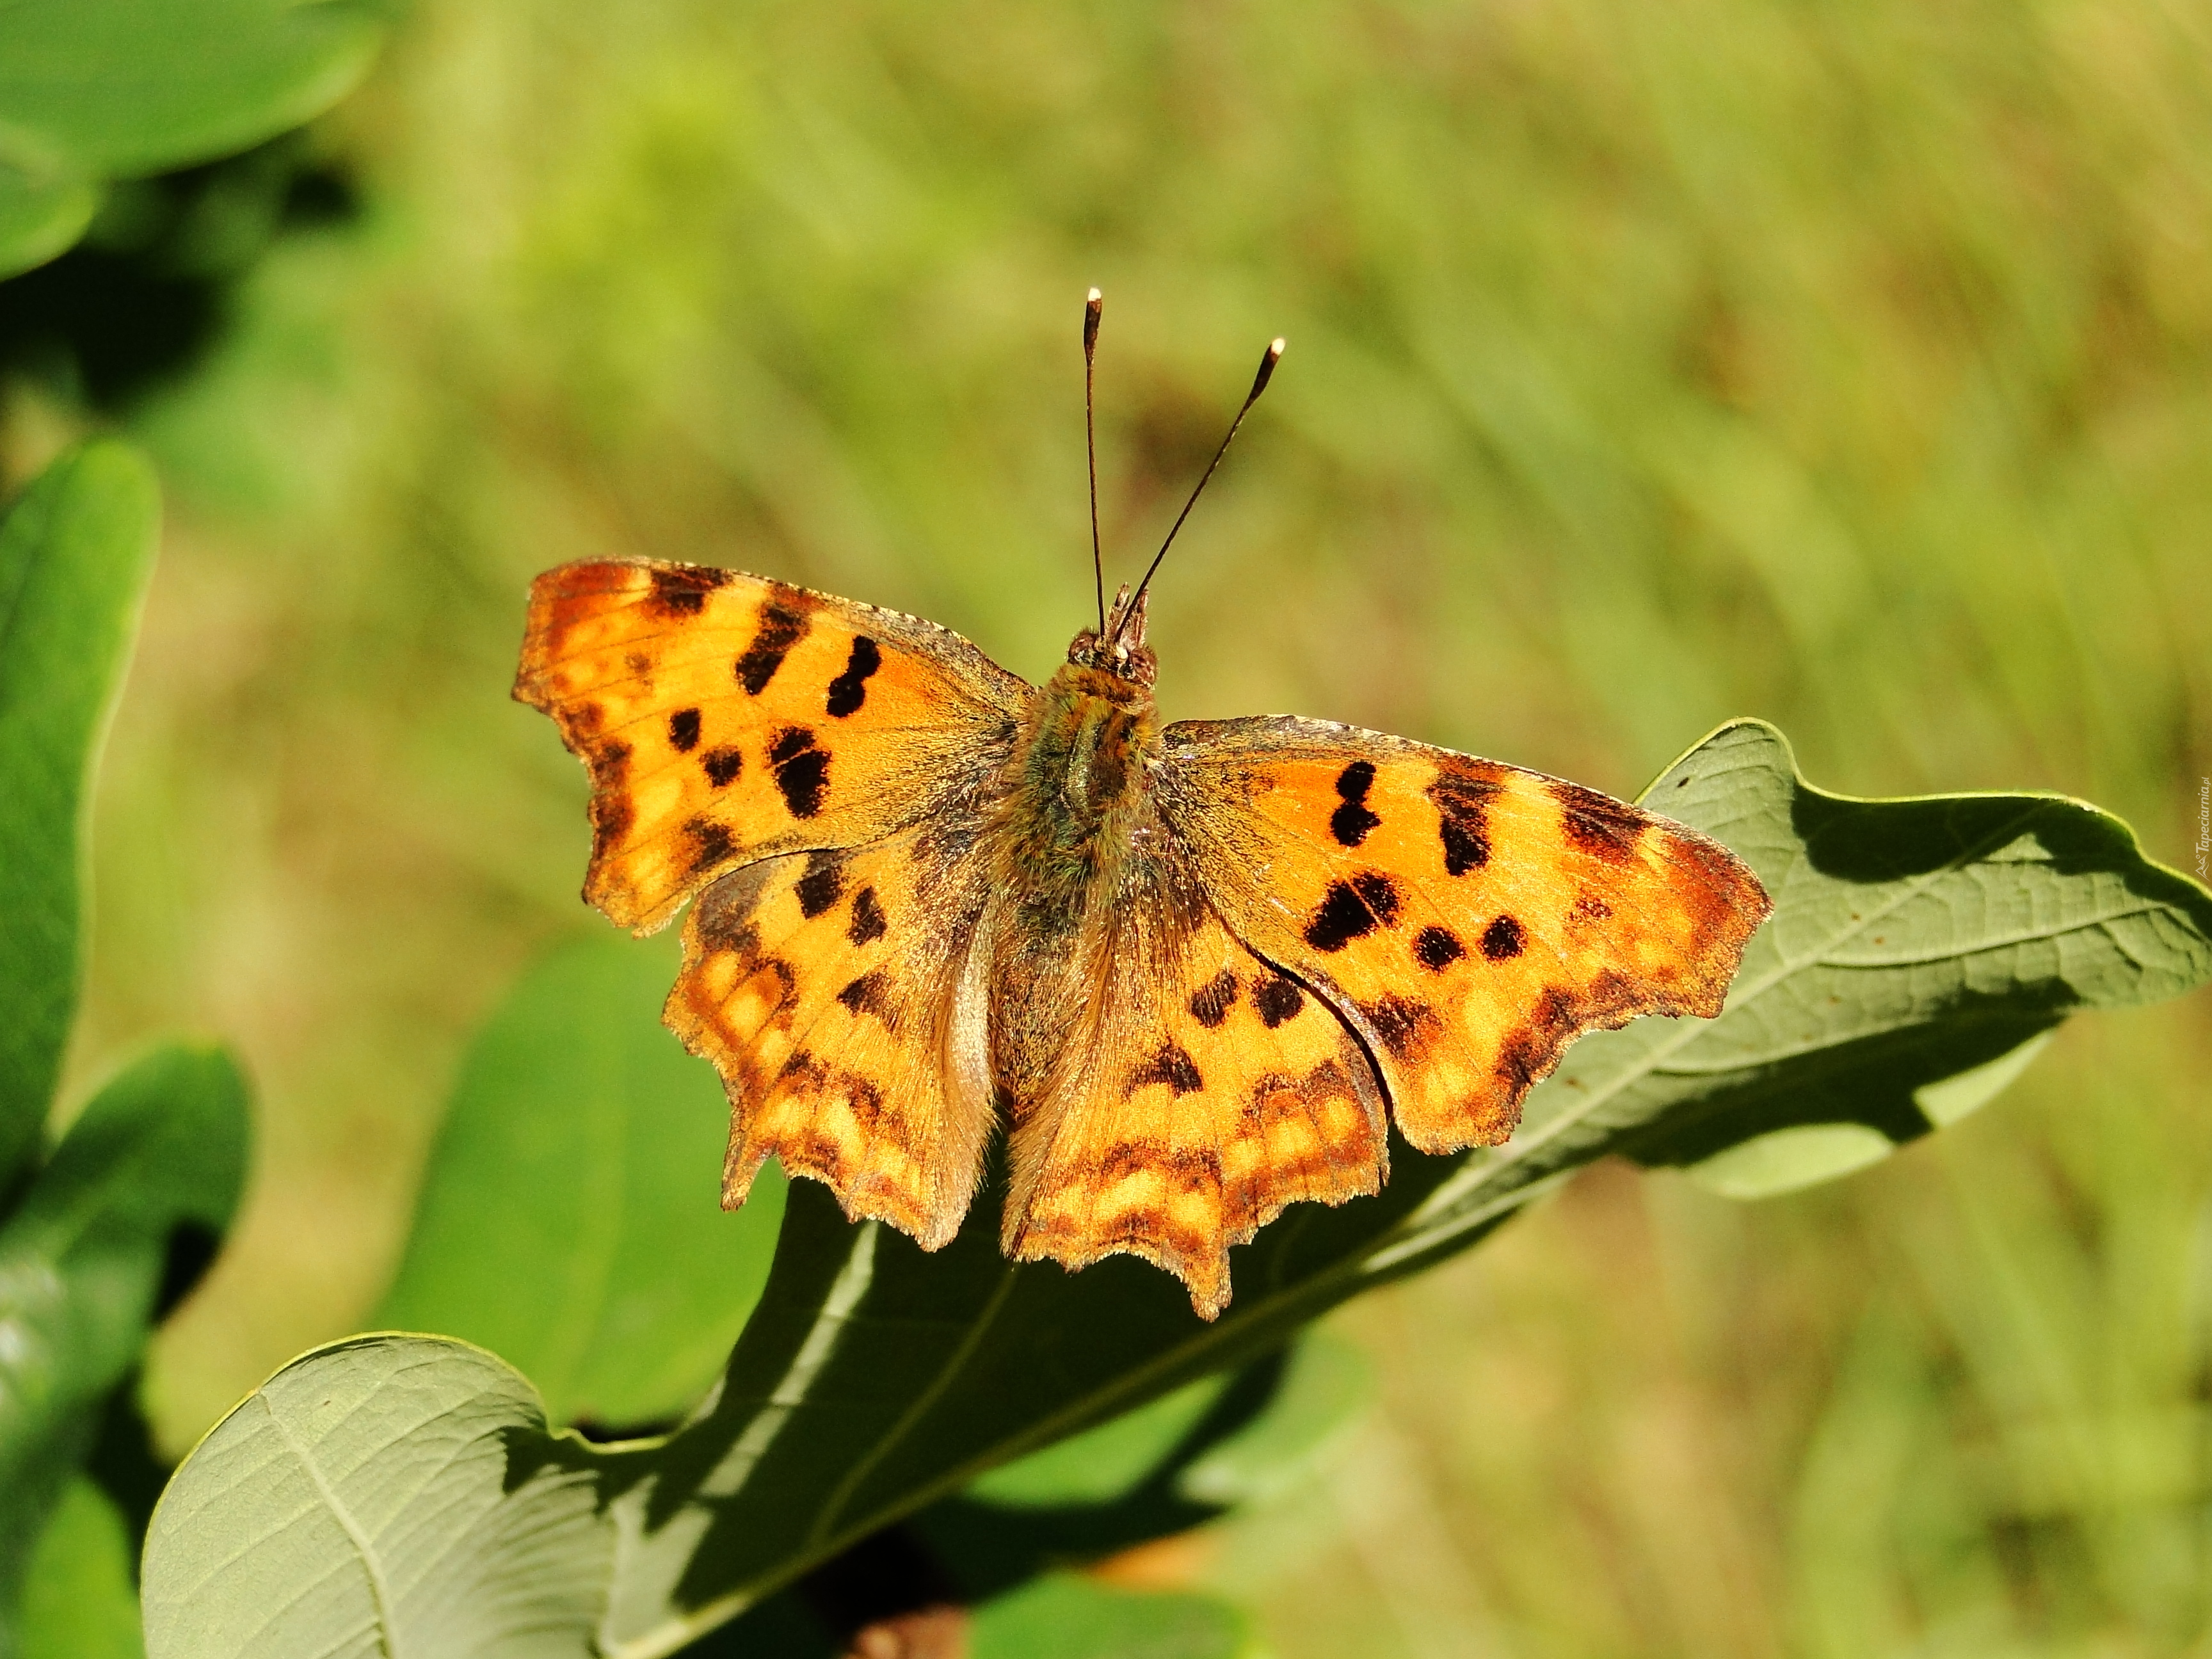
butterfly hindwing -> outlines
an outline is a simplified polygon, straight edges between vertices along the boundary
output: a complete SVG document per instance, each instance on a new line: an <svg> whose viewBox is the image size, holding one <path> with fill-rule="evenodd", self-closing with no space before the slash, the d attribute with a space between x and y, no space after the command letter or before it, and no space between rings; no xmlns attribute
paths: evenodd
<svg viewBox="0 0 2212 1659"><path fill-rule="evenodd" d="M1003 1229L1006 1250L1018 1259L1054 1258L1075 1269L1112 1253L1135 1254L1181 1277L1200 1315L1212 1319L1229 1300L1228 1246L1244 1242L1291 1201L1336 1202L1376 1191L1385 1176L1386 1134L1381 1091L1358 1042L1328 1005L1254 956L1187 890L1178 901L1142 883L1115 909L1113 935L1097 942L1091 1012L1070 1036L1066 1063L1043 1107L1014 1128L1014 1176Z"/></svg>
<svg viewBox="0 0 2212 1659"><path fill-rule="evenodd" d="M1434 1153L1504 1140L1517 1121L1522 1098L1576 1035L1647 1014L1717 1016L1747 939L1770 908L1754 877L1727 848L1678 824L1569 782L1358 729L1285 718L1178 724L1164 732L1160 809L1194 857L1209 897L1242 941L1322 990L1358 1031L1382 1071L1397 1126L1414 1146Z"/></svg>
<svg viewBox="0 0 2212 1659"><path fill-rule="evenodd" d="M593 846L585 896L617 923L649 933L719 873L750 860L796 849L858 846L933 811L946 788L991 769L1003 754L1027 687L956 635L926 622L752 575L641 560L565 565L535 580L515 696L550 714L592 773Z"/></svg>
<svg viewBox="0 0 2212 1659"><path fill-rule="evenodd" d="M885 1218L933 1249L952 1237L975 1187L992 1109L978 1008L962 994L976 919L988 896L981 864L966 854L971 826L952 812L858 849L795 854L759 861L720 878L702 894L686 922L684 965L666 1006L665 1020L692 1050L713 1060L722 1075L733 1111L723 1199L731 1207L741 1201L764 1158L830 1185L850 1216Z"/></svg>

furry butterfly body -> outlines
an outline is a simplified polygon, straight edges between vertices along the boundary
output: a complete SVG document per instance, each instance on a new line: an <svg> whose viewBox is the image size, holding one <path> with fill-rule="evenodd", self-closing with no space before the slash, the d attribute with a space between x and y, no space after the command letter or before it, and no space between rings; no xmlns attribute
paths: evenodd
<svg viewBox="0 0 2212 1659"><path fill-rule="evenodd" d="M1013 1158L1002 1241L1009 1255L1081 1267L1112 1253L1134 1253L1179 1276L1206 1318L1230 1300L1228 1252L1295 1200L1336 1203L1377 1190L1387 1176L1388 1121L1429 1153L1504 1140L1527 1091L1577 1034L1647 1014L1715 1016L1767 897L1739 860L1695 832L1574 785L1390 736L1299 719L1158 724L1141 594L1079 636L1049 684L1034 688L933 624L758 577L684 565L619 561L568 565L537 579L516 696L551 714L592 775L594 844L585 896L616 922L650 933L694 899L667 1023L722 1073L733 1109L724 1202L739 1204L764 1158L830 1184L849 1215L883 1218L935 1249L953 1237L975 1191L993 1127L1006 1124Z"/></svg>

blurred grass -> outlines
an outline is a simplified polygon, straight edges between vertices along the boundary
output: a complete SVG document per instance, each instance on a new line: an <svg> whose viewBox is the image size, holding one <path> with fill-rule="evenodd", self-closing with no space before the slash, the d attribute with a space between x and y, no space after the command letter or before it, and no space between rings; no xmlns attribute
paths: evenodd
<svg viewBox="0 0 2212 1659"><path fill-rule="evenodd" d="M286 239L243 284L218 353L125 417L162 460L174 516L100 801L94 977L79 1076L156 1025L201 1024L241 1044L265 1098L260 1166L238 1244L162 1356L158 1404L179 1443L288 1355L365 1316L394 1260L416 1171L464 1036L538 948L581 928L582 778L540 720L506 702L526 576L562 559L615 551L737 564L933 616L1032 678L1049 671L1087 607L1077 321L1087 283L1109 295L1099 381L1106 534L1126 574L1160 532L1271 334L1291 337L1285 368L1163 576L1155 621L1170 715L1297 710L1404 732L1628 791L1725 715L1776 719L1821 785L1864 793L2035 785L2095 798L2185 866L2212 718L2212 20L2187 5L1709 0L1172 7L422 1L376 76L314 137L361 191L361 218ZM1206 1571L1252 1597L1277 1650L1296 1655L2184 1654L2212 1642L2211 1018L2203 1000L2069 1030L2009 1097L1960 1130L1838 1188L1752 1209L1603 1171L1478 1255L1352 1310L1345 1324L1384 1355L1382 1408L1327 1486L1229 1528ZM10 384L0 459L19 481L81 420L52 377Z"/></svg>

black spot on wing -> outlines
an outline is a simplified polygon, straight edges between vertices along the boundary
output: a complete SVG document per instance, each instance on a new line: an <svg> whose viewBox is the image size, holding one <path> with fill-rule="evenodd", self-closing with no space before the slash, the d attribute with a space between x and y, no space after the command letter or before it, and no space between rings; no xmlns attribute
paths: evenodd
<svg viewBox="0 0 2212 1659"><path fill-rule="evenodd" d="M810 854L805 872L793 887L805 918L811 920L830 908L843 895L845 856L832 850L818 850Z"/></svg>
<svg viewBox="0 0 2212 1659"><path fill-rule="evenodd" d="M1347 764L1338 776L1334 787L1341 802L1333 813L1329 823L1332 834L1343 847L1357 847L1382 820L1364 804L1376 771L1372 763L1363 760Z"/></svg>
<svg viewBox="0 0 2212 1659"><path fill-rule="evenodd" d="M1128 1095L1151 1085L1165 1084L1176 1097L1200 1091L1204 1087L1202 1077L1191 1057L1181 1046L1170 1040L1151 1060L1131 1073L1124 1090Z"/></svg>
<svg viewBox="0 0 2212 1659"><path fill-rule="evenodd" d="M1309 945L1325 952L1344 949L1351 941L1374 930L1375 919L1346 883L1333 884L1306 927L1304 937Z"/></svg>
<svg viewBox="0 0 2212 1659"><path fill-rule="evenodd" d="M1317 950L1333 952L1382 927L1388 927L1395 921L1399 909L1399 896L1395 884L1383 873L1370 871L1353 876L1349 882L1333 883L1304 932L1305 941Z"/></svg>
<svg viewBox="0 0 2212 1659"><path fill-rule="evenodd" d="M890 983L884 970L878 969L864 973L850 982L837 994L836 1000L852 1012L872 1014L887 1027L896 1030L895 1009L890 996Z"/></svg>
<svg viewBox="0 0 2212 1659"><path fill-rule="evenodd" d="M737 679L749 695L757 696L766 689L789 652L807 630L808 620L805 613L781 601L772 601L763 607L759 628L748 650L735 661L733 671Z"/></svg>
<svg viewBox="0 0 2212 1659"><path fill-rule="evenodd" d="M1510 959L1520 956L1525 948L1525 931L1516 919L1510 915L1500 914L1485 930L1480 941L1480 948L1485 957L1492 961Z"/></svg>
<svg viewBox="0 0 2212 1659"><path fill-rule="evenodd" d="M632 751L628 744L619 741L608 741L590 756L589 765L593 787L602 790L617 789L624 785Z"/></svg>
<svg viewBox="0 0 2212 1659"><path fill-rule="evenodd" d="M593 860L609 855L635 824L635 805L628 795L599 789L593 794L587 811L593 834Z"/></svg>
<svg viewBox="0 0 2212 1659"><path fill-rule="evenodd" d="M1270 1030L1276 1029L1297 1015L1304 1006L1304 993L1296 981L1279 975L1256 982L1253 991L1254 1004L1264 1024Z"/></svg>
<svg viewBox="0 0 2212 1659"><path fill-rule="evenodd" d="M1223 1024L1237 998L1237 984L1233 974L1224 969L1191 996L1188 1004L1192 1015L1206 1029L1216 1029Z"/></svg>
<svg viewBox="0 0 2212 1659"><path fill-rule="evenodd" d="M854 639L845 670L830 683L827 692L826 712L832 717L843 718L857 711L866 701L866 681L880 668L883 658L876 641L864 635Z"/></svg>
<svg viewBox="0 0 2212 1659"><path fill-rule="evenodd" d="M734 842L729 826L711 818L696 817L684 823L684 831L691 844L692 853L690 869L694 873L726 860L734 853Z"/></svg>
<svg viewBox="0 0 2212 1659"><path fill-rule="evenodd" d="M707 594L728 582L728 574L719 570L690 567L658 567L650 571L651 593L648 603L652 611L665 615L697 615L702 609Z"/></svg>
<svg viewBox="0 0 2212 1659"><path fill-rule="evenodd" d="M726 907L712 912L704 908L703 900L699 920L696 925L698 939L707 951L730 952L748 959L757 955L762 943L759 929L732 908Z"/></svg>
<svg viewBox="0 0 2212 1659"><path fill-rule="evenodd" d="M1639 811L1598 793L1572 783L1553 782L1549 790L1560 809L1562 828L1570 841L1582 850L1613 863L1624 862L1632 856L1638 841L1650 821Z"/></svg>
<svg viewBox="0 0 2212 1659"><path fill-rule="evenodd" d="M837 1079L856 1121L867 1136L882 1137L911 1155L915 1149L913 1134L907 1121L898 1114L886 1110L882 1091L871 1081L850 1072L842 1072Z"/></svg>
<svg viewBox="0 0 2212 1659"><path fill-rule="evenodd" d="M701 757L701 766L710 783L716 788L726 787L739 775L743 769L743 756L740 750L733 746L718 746L706 751Z"/></svg>
<svg viewBox="0 0 2212 1659"><path fill-rule="evenodd" d="M629 745L619 741L609 741L589 751L588 761L592 792L588 811L593 831L593 858L597 860L610 854L635 824L635 804L626 787L628 767L632 754Z"/></svg>
<svg viewBox="0 0 2212 1659"><path fill-rule="evenodd" d="M668 726L669 740L673 748L682 753L688 753L696 747L701 737L701 711L695 707L677 711L671 715Z"/></svg>
<svg viewBox="0 0 2212 1659"><path fill-rule="evenodd" d="M1500 783L1463 768L1440 772L1426 792L1439 814L1439 835L1447 873L1456 877L1486 866L1492 854L1487 826L1487 803L1503 789Z"/></svg>
<svg viewBox="0 0 2212 1659"><path fill-rule="evenodd" d="M798 818L809 819L819 813L827 790L830 754L818 745L813 732L805 727L788 726L779 731L769 742L769 760L777 787L792 815Z"/></svg>
<svg viewBox="0 0 2212 1659"><path fill-rule="evenodd" d="M868 944L884 936L887 930L887 918L872 887L863 887L854 897L847 937L856 946Z"/></svg>
<svg viewBox="0 0 2212 1659"><path fill-rule="evenodd" d="M1465 947L1458 937L1448 928L1439 926L1431 926L1423 929L1414 940L1413 952L1417 960L1431 970L1438 972L1466 956Z"/></svg>
<svg viewBox="0 0 2212 1659"><path fill-rule="evenodd" d="M1440 1026L1435 1012L1427 1004L1403 997L1387 996L1369 1004L1357 1006L1384 1046L1401 1061L1413 1061L1427 1047Z"/></svg>
<svg viewBox="0 0 2212 1659"><path fill-rule="evenodd" d="M1516 1097L1556 1064L1563 1042L1577 1024L1577 1010L1572 995L1557 987L1546 988L1529 1021L1509 1034L1502 1045L1495 1072Z"/></svg>
<svg viewBox="0 0 2212 1659"><path fill-rule="evenodd" d="M1387 927L1395 925L1401 906L1396 885L1386 876L1377 872L1365 872L1353 877L1350 885L1382 925Z"/></svg>

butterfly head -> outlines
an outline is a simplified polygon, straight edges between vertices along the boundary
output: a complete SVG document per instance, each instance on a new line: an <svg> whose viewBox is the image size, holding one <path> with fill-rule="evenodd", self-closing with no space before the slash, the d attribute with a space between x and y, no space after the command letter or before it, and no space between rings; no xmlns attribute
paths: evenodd
<svg viewBox="0 0 2212 1659"><path fill-rule="evenodd" d="M1076 635L1069 647L1068 661L1073 665L1095 670L1149 689L1157 679L1157 657L1146 642L1146 596L1141 590L1133 596L1127 584L1118 592L1103 631L1086 628Z"/></svg>

